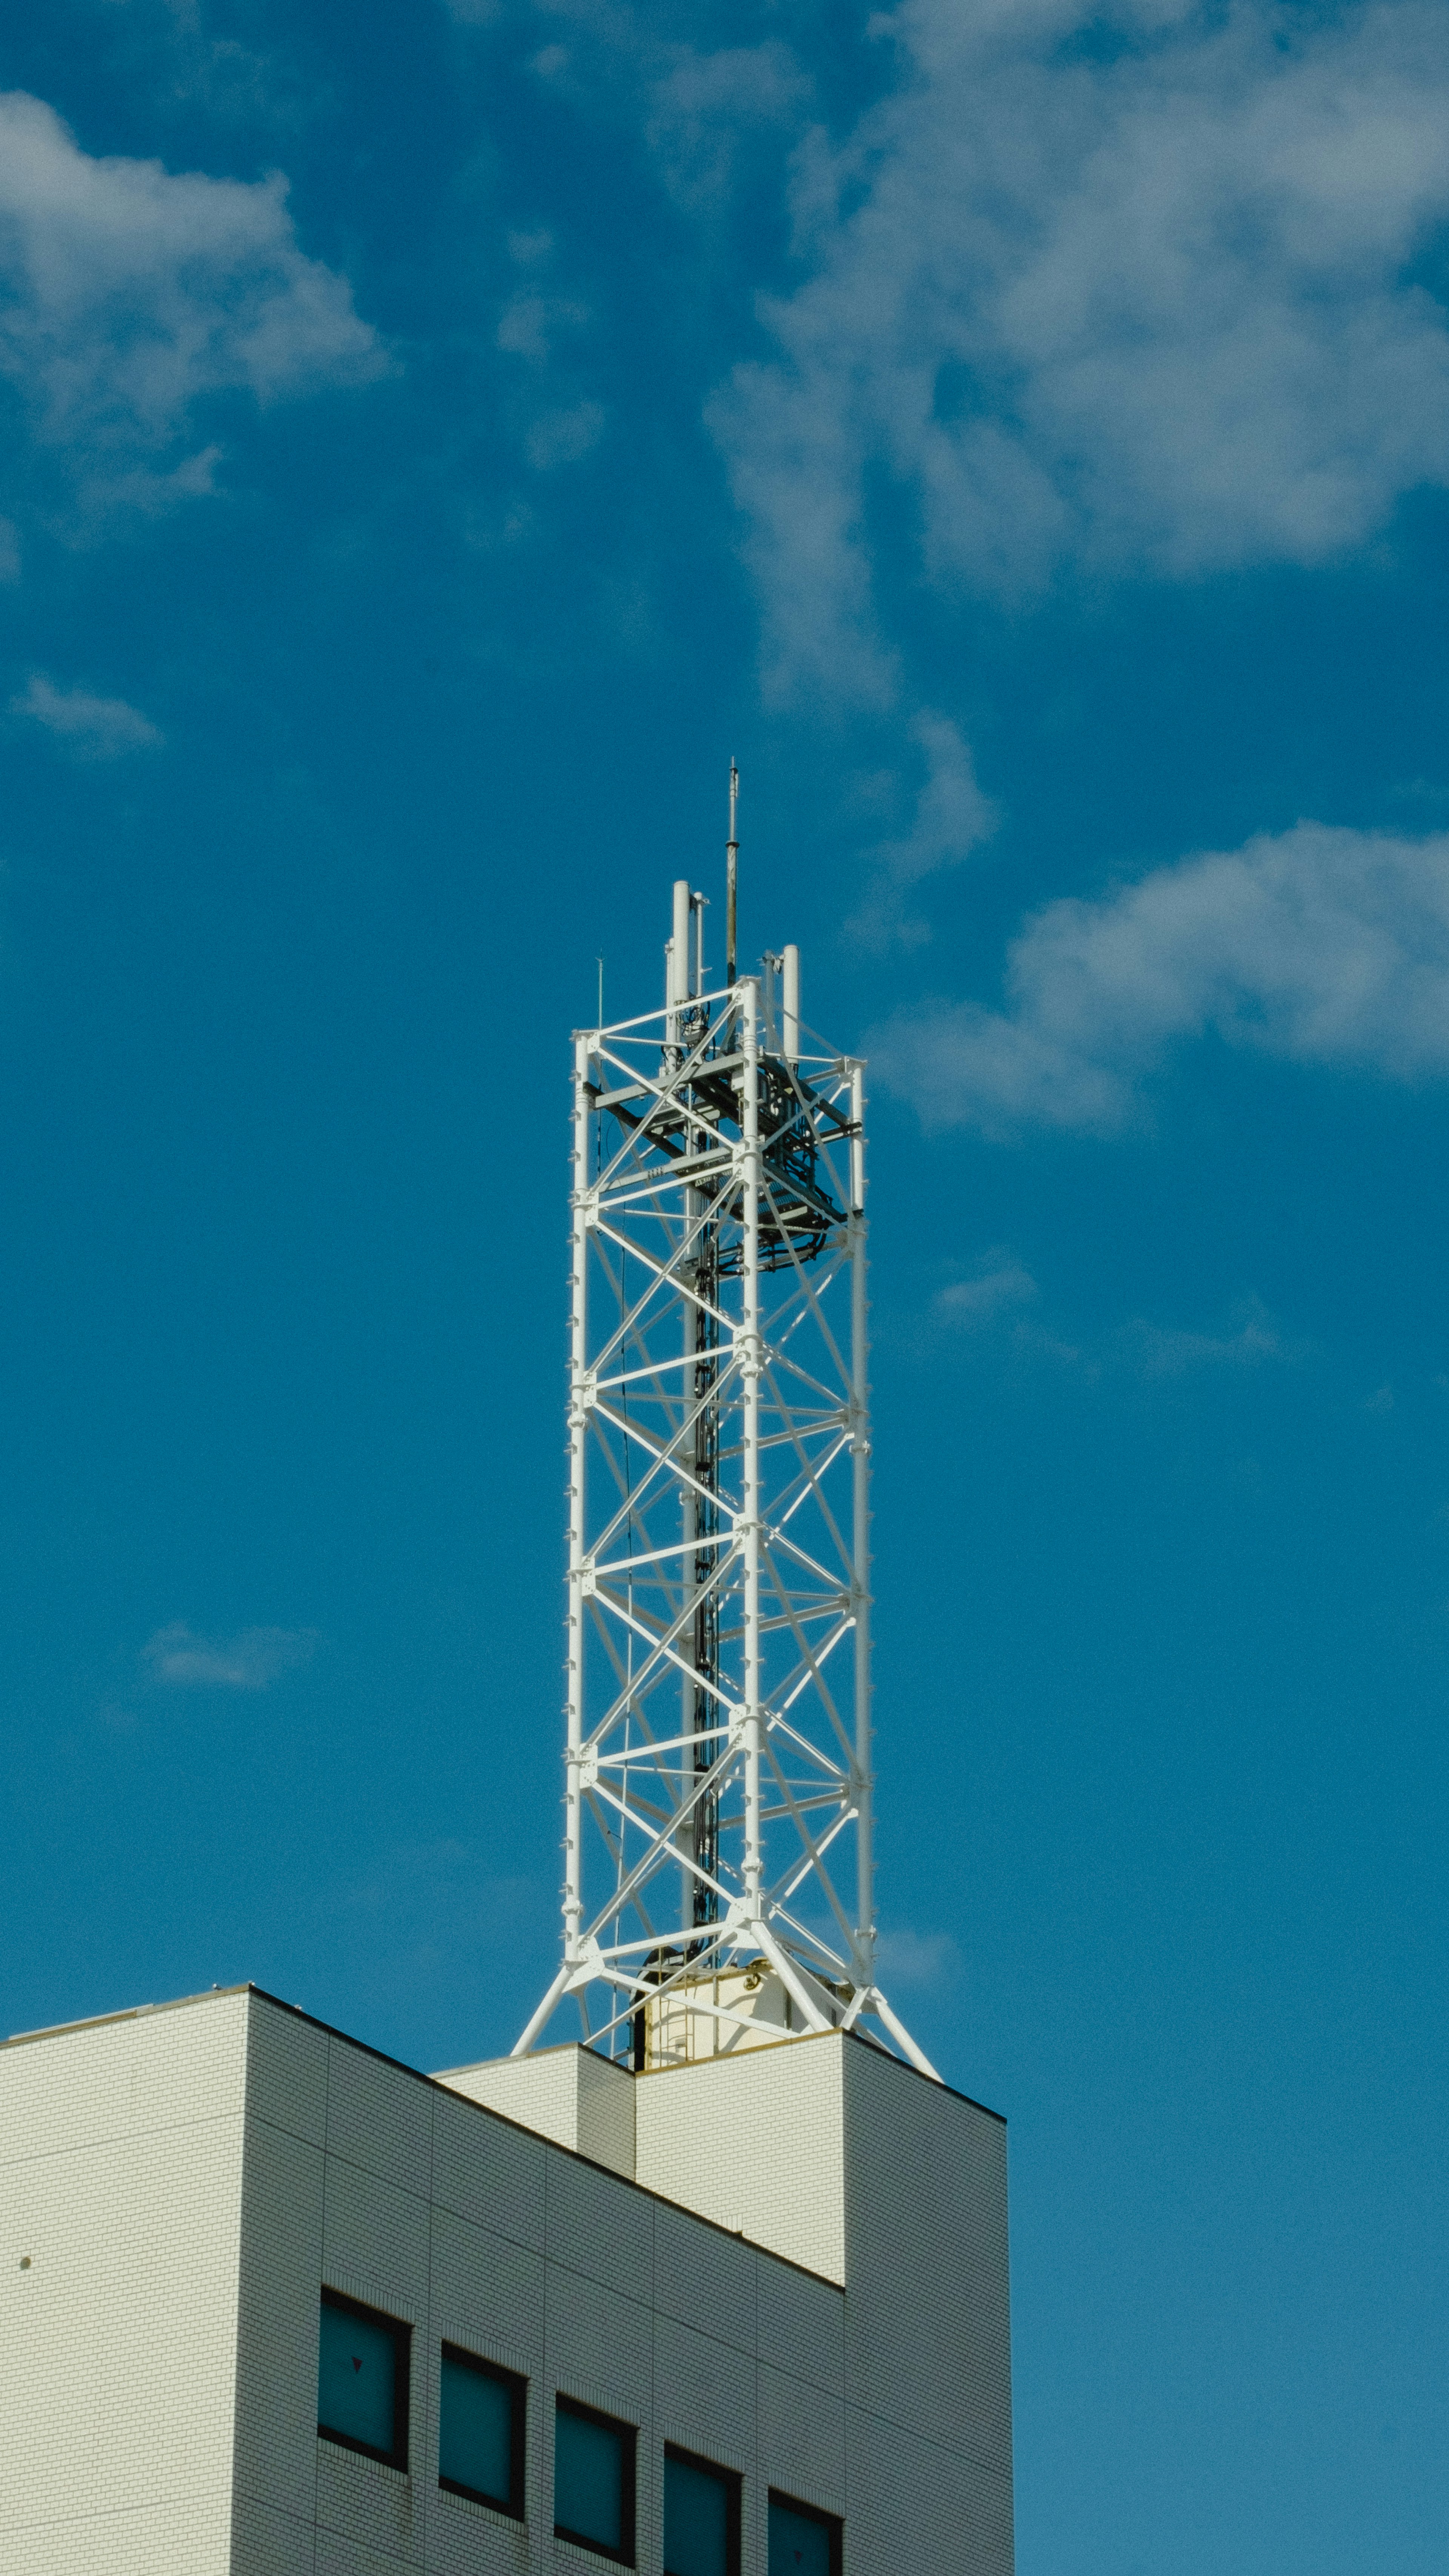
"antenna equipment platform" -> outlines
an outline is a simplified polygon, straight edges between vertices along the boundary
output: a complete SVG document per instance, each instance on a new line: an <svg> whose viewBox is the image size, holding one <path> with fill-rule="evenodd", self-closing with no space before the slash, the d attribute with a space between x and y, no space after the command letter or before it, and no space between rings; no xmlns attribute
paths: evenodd
<svg viewBox="0 0 1449 2576"><path fill-rule="evenodd" d="M676 881L662 1009L574 1036L565 1834L562 1964L512 2053L539 2046L556 2009L572 1995L589 2045L641 2069L688 2063L813 2032L856 2028L935 2075L877 1984L873 1910L864 1063L821 1042L801 1021L798 949L765 955L758 975L736 973L737 771L731 764L724 980L711 990L705 959L705 897Z"/></svg>

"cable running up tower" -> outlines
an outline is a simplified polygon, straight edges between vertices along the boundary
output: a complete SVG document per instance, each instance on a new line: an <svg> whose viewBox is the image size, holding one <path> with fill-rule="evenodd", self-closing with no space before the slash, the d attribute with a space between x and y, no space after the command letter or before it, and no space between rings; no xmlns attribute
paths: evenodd
<svg viewBox="0 0 1449 2576"><path fill-rule="evenodd" d="M574 1051L565 1834L562 1965L513 2052L538 2046L557 2007L572 1994L589 2044L642 2069L689 2062L814 2031L859 2028L934 2074L876 1982L872 1868L864 1064L826 1046L801 1024L799 952L790 946L741 977L736 962L737 769L731 764L724 981L708 989L704 896L676 882L662 1010L575 1034Z"/></svg>

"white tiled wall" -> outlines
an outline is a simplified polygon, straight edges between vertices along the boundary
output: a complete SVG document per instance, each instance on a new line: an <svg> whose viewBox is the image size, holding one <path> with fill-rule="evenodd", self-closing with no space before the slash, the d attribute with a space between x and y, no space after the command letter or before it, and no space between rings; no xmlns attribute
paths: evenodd
<svg viewBox="0 0 1449 2576"><path fill-rule="evenodd" d="M844 2039L794 2044L633 2084L604 2070L621 2162L620 2082L636 2117L642 2188L249 1992L47 2036L0 2053L0 2567L10 2576L529 2576L602 2564L552 2538L552 2409L561 2388L639 2425L639 2569L659 2576L661 2445L675 2438L739 2470L746 2482L744 2576L765 2576L765 2495L771 2483L846 2516L848 2576L1009 2576L1011 2500L1003 2133L992 2118ZM318 2289L324 2280L414 2325L409 2474L391 2471L316 2436ZM445 2337L507 2364L529 2380L528 2521L522 2526L437 2487L438 2346ZM670 2203L708 2199L727 2138L738 2144L729 2233ZM815 2255L811 2270L761 2248L772 2239Z"/></svg>
<svg viewBox="0 0 1449 2576"><path fill-rule="evenodd" d="M644 2075L635 2082L636 2178L642 2184L842 2286L845 2279L842 2042L828 2037L781 2042L746 2054Z"/></svg>
<svg viewBox="0 0 1449 2576"><path fill-rule="evenodd" d="M845 2288L828 2323L812 2307L811 2287L780 2267L760 2267L761 2402L776 2427L777 2457L797 2463L778 2478L803 2498L846 2514L854 2563L864 2569L1011 2576L1012 2548L1011 2404L1005 2126L997 2117L858 2040L829 2035L643 2078L636 2088L636 2173L641 2183L712 2216ZM828 2408L810 2392L820 2382L851 2399L850 2438L843 2439L839 2402Z"/></svg>
<svg viewBox="0 0 1449 2576"><path fill-rule="evenodd" d="M13 2576L225 2576L230 2564L230 2508L248 1999L225 1994L201 2008L147 2012L0 2049L0 2566Z"/></svg>
<svg viewBox="0 0 1449 2576"><path fill-rule="evenodd" d="M635 2086L629 2072L581 2045L571 2044L538 2052L525 2058L493 2060L444 2072L435 2080L630 2179L635 2178Z"/></svg>
<svg viewBox="0 0 1449 2576"><path fill-rule="evenodd" d="M844 2056L848 2297L845 2304L846 2388L862 2425L862 2478L851 2477L851 2524L857 2500L877 2524L906 2534L923 2566L949 2566L945 2534L955 2532L962 2563L983 2576L1010 2576L1012 2565L1012 2450L1005 2128L994 2116L866 2046L852 2045Z"/></svg>
<svg viewBox="0 0 1449 2576"><path fill-rule="evenodd" d="M413 2321L412 2475L406 2478L311 2437L317 2570L340 2576L422 2567L436 2576L497 2576L570 2569L598 2576L600 2560L553 2539L551 2481L553 2399L561 2389L639 2426L638 2563L645 2576L659 2576L661 2444L671 2438L701 2446L746 2478L753 2508L771 2480L839 2507L843 2493L840 2292L598 2168L440 2088L317 2033L332 2071L320 2084L270 2027L290 2017L259 1997L250 2112L245 2276L258 2316L286 2314L287 2389L278 2369L244 2378L239 2402L236 2576L273 2576L313 2562L285 2557L257 2509L280 2414L309 2429L314 2419L318 2278ZM506 2363L530 2380L527 2527L441 2492L435 2480L438 2350L444 2337ZM552 2124L577 2088L569 2050L548 2067L528 2106ZM303 2197L274 2219L269 2195L303 2152L320 2161ZM745 2576L765 2576L763 2508L747 2517ZM296 2286L280 2294L275 2274L275 2239L293 2250ZM323 2230L324 2266L300 2260L306 2227ZM300 2301L311 2296L310 2339L299 2353Z"/></svg>
<svg viewBox="0 0 1449 2576"><path fill-rule="evenodd" d="M849 2045L845 2051L847 2264L846 2373L851 2401L1010 2478L1011 2438L1005 2128L998 2119L871 2048Z"/></svg>

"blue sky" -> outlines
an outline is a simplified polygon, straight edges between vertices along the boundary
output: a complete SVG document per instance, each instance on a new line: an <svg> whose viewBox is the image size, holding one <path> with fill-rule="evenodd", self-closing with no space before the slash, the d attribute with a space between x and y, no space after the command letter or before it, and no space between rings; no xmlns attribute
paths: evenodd
<svg viewBox="0 0 1449 2576"><path fill-rule="evenodd" d="M1449 1602L1448 1050L1449 16L1441 0L1335 10L912 0L894 11L611 0L53 0L8 18L0 64L0 1050L3 1054L4 2028L250 1977L420 2065L505 2047L546 1979L555 1940L566 1031L591 1012L600 952L612 1004L652 1004L671 877L717 887L729 755L743 767L743 946L802 942L810 1017L873 1057L881 1917L901 2006L952 2080L1011 2115L1022 2576L1412 2576L1441 2566L1446 2513L1442 1811Z"/></svg>

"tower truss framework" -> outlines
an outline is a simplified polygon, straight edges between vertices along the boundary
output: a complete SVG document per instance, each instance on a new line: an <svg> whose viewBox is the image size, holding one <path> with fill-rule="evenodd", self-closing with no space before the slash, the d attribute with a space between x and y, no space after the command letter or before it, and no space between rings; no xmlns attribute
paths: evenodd
<svg viewBox="0 0 1449 2576"><path fill-rule="evenodd" d="M574 1037L565 1839L562 1964L513 2053L536 2047L560 2003L574 1997L589 2044L642 2066L795 2033L859 2027L934 2074L877 1982L873 1909L864 1063L825 1046L800 1025L797 953L704 991L702 899L678 884L663 1009ZM777 2000L772 2029L761 2025L762 1986Z"/></svg>

